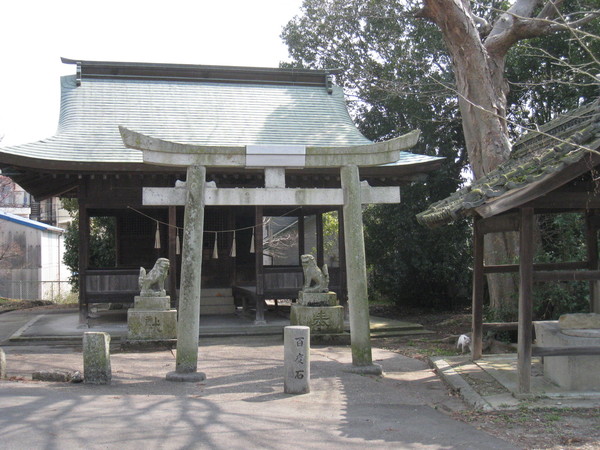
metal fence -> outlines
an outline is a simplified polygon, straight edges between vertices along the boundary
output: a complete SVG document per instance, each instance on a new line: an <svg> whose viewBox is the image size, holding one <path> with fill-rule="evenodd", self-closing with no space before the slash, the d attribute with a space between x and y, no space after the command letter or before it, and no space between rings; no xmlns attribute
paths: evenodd
<svg viewBox="0 0 600 450"><path fill-rule="evenodd" d="M49 300L55 302L64 302L68 297L73 295L71 284L67 281L42 281L20 280L15 281L5 280L0 280L0 297L23 300Z"/></svg>

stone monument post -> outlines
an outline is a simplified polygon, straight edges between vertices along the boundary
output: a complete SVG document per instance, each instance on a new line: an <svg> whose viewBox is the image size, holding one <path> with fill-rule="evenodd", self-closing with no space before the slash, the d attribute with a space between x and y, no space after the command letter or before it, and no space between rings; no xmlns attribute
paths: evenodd
<svg viewBox="0 0 600 450"><path fill-rule="evenodd" d="M310 328L306 326L288 326L284 328L284 365L285 369L284 388L284 392L290 394L304 394L310 392Z"/></svg>
<svg viewBox="0 0 600 450"><path fill-rule="evenodd" d="M188 167L186 185L187 189L184 222L181 277L179 311L177 329L177 343L176 370L167 374L166 379L172 381L201 381L205 379L205 374L197 371L199 333L202 254L204 219L204 196L206 173L206 167L193 165Z"/></svg>
<svg viewBox="0 0 600 450"><path fill-rule="evenodd" d="M343 210L348 297L350 320L352 355L353 364L357 370L363 373L382 374L381 365L372 364L372 352L370 340L370 329L365 251L362 215L361 194L359 173L357 165L348 165L341 168L341 181L344 199Z"/></svg>

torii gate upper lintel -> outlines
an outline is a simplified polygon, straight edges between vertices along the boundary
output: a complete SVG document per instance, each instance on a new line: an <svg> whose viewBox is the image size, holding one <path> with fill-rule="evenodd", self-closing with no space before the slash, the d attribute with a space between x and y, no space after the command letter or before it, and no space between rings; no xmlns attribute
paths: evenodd
<svg viewBox="0 0 600 450"><path fill-rule="evenodd" d="M362 203L400 203L400 187L381 187L361 186L358 168L393 163L399 160L400 152L414 146L420 134L419 129L389 141L365 145L332 147L316 147L292 145L206 146L176 143L144 135L121 126L120 131L125 146L143 151L144 163L187 167L187 182L185 188L144 188L143 201L145 205L185 205L184 235L183 239L180 307L178 326L176 371L167 375L167 379L182 381L204 379L204 374L197 373L197 354L199 330L201 253L205 205L343 205L346 261L353 369L364 373L381 374L381 366L372 363L362 208ZM261 168L265 170L265 187L253 189L206 187L206 167ZM291 189L285 187L285 168L340 168L341 189Z"/></svg>

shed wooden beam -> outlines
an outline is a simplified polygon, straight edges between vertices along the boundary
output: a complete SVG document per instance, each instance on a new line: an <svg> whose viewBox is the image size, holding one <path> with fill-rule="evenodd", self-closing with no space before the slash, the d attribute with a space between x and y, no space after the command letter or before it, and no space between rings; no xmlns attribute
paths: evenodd
<svg viewBox="0 0 600 450"><path fill-rule="evenodd" d="M556 271L540 271L534 272L533 277L534 281L538 282L561 281L585 281L600 280L600 270L560 270Z"/></svg>
<svg viewBox="0 0 600 450"><path fill-rule="evenodd" d="M600 163L600 155L590 154L575 163L569 166L554 175L532 183L527 185L522 188L513 190L494 200L490 200L474 210L482 217L487 218L500 214L506 211L526 205L540 197L562 186L577 177L589 171L591 167L594 167ZM562 205L555 205L555 207L562 207Z"/></svg>
<svg viewBox="0 0 600 450"><path fill-rule="evenodd" d="M520 224L520 219L518 213L512 213L496 216L495 216L480 220L478 225L481 233L485 234L490 233L497 232L518 231Z"/></svg>
<svg viewBox="0 0 600 450"><path fill-rule="evenodd" d="M548 209L550 210L558 208L565 210L571 209L580 210L593 209L600 208L600 199L595 192L552 192L534 200L527 205L539 209Z"/></svg>
<svg viewBox="0 0 600 450"><path fill-rule="evenodd" d="M581 262L569 262L547 263L538 263L533 265L534 269L538 274L541 271L553 271L568 270L573 271L588 268L588 262L583 261ZM515 273L519 272L519 264L506 264L502 265L486 265L483 270L485 274L492 273Z"/></svg>

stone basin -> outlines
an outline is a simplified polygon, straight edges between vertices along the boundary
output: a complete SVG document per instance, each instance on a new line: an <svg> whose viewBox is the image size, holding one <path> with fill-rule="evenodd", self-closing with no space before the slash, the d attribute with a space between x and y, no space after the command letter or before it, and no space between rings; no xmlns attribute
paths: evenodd
<svg viewBox="0 0 600 450"><path fill-rule="evenodd" d="M600 391L600 356L592 355L582 355L578 356L547 356L543 358L544 377L568 391ZM534 323L536 335L536 344L541 347L587 347L600 346L600 329L561 329L558 321L539 321Z"/></svg>

